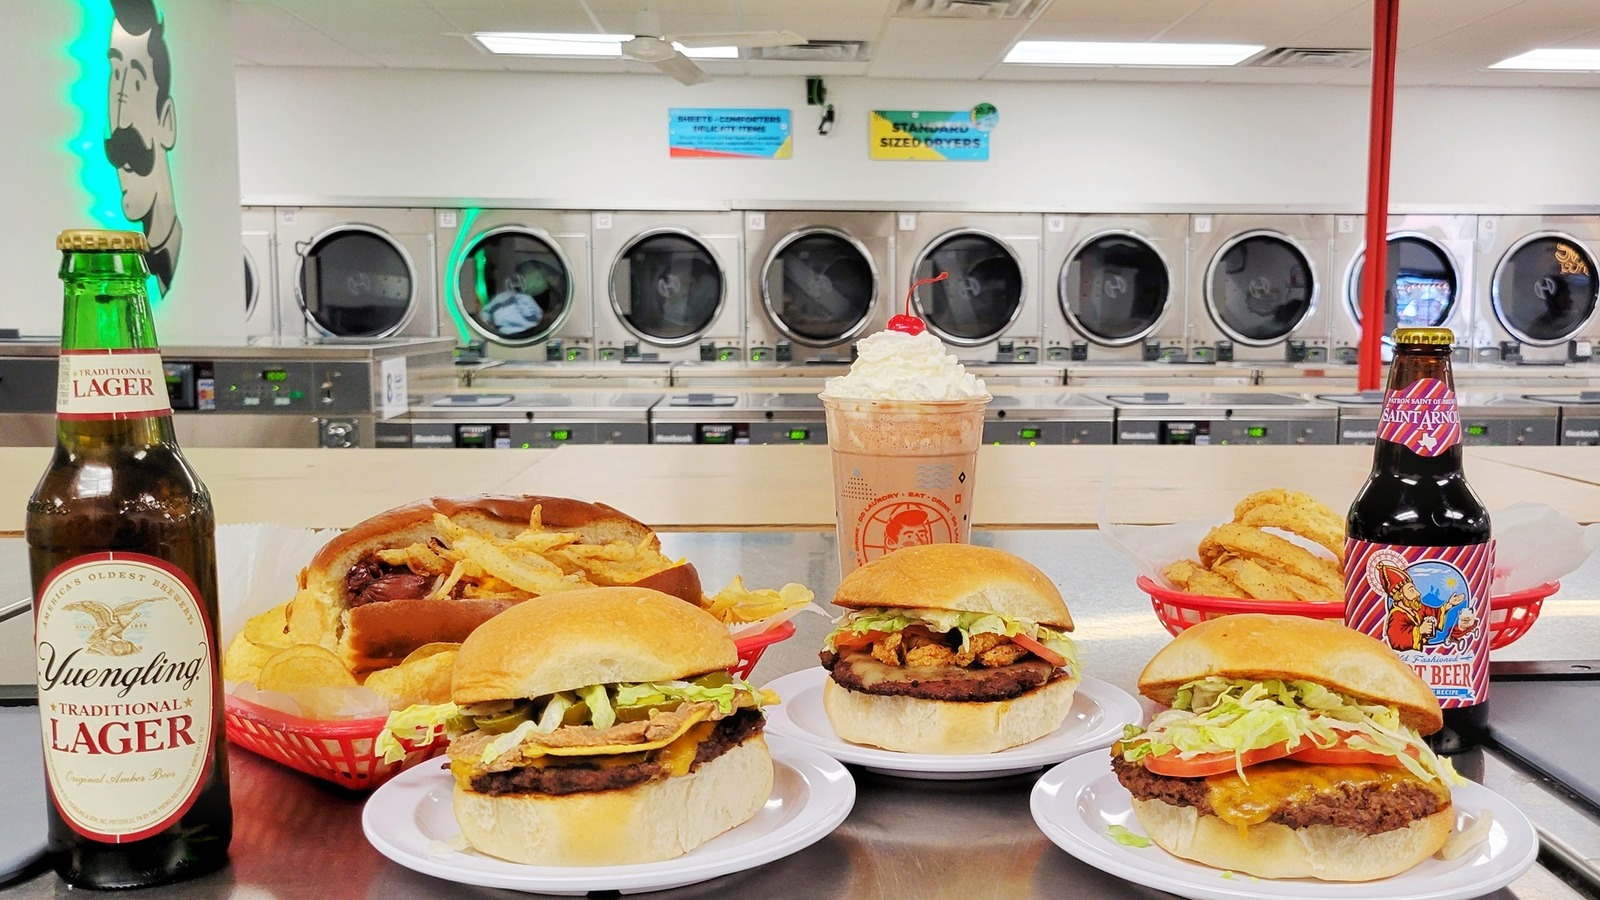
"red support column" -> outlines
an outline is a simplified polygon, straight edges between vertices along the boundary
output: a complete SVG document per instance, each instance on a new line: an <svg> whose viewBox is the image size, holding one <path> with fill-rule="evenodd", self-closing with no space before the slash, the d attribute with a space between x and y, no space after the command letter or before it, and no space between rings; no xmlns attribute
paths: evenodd
<svg viewBox="0 0 1600 900"><path fill-rule="evenodd" d="M1374 32L1372 60L1371 114L1369 149L1364 266L1361 280L1362 302L1362 331L1359 348L1358 387L1362 390L1378 389L1382 373L1381 348L1384 320L1384 295L1388 288L1387 269L1387 216L1393 119L1395 63L1399 0L1374 0Z"/></svg>

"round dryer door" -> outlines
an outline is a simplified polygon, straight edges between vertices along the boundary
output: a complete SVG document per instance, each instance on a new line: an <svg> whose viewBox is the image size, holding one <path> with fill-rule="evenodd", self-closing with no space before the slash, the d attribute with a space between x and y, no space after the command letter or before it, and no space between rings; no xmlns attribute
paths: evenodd
<svg viewBox="0 0 1600 900"><path fill-rule="evenodd" d="M1457 300L1458 280L1456 269L1448 254L1436 242L1419 235L1399 235L1387 240L1387 288L1385 292L1383 335L1391 335L1397 327L1431 327L1440 325L1447 321ZM1353 315L1359 324L1362 320L1362 275L1364 264L1364 252L1353 267L1347 296L1351 299Z"/></svg>
<svg viewBox="0 0 1600 900"><path fill-rule="evenodd" d="M255 269L248 251L243 252L243 260L245 295L245 303L246 307L245 314L247 320L253 315L258 299L259 286L257 281Z"/></svg>
<svg viewBox="0 0 1600 900"><path fill-rule="evenodd" d="M1569 340L1593 314L1600 295L1600 285L1595 278L1595 260L1580 244L1562 235L1537 235L1525 239L1512 248L1499 263L1491 287L1494 312L1506 331L1524 343L1543 346L1555 345Z"/></svg>
<svg viewBox="0 0 1600 900"><path fill-rule="evenodd" d="M625 326L644 340L664 346L680 346L691 342L710 326L722 305L725 293L725 275L710 250L692 236L679 231L656 231L639 235L625 247L613 264L610 280L610 295L613 308Z"/></svg>
<svg viewBox="0 0 1600 900"><path fill-rule="evenodd" d="M941 237L923 251L912 271L912 281L936 277L941 273L948 273L946 280L919 288L915 300L917 310L933 332L950 343L969 346L980 344L997 336L1017 318L1021 310L1024 287L1021 265L1010 248L996 238L978 232L956 232Z"/></svg>
<svg viewBox="0 0 1600 900"><path fill-rule="evenodd" d="M1073 252L1061 271L1058 296L1063 313L1076 330L1090 340L1108 346L1121 346L1137 342L1152 332L1165 314L1170 295L1170 274L1166 262L1150 244L1132 234L1116 233L1091 238Z"/></svg>
<svg viewBox="0 0 1600 900"><path fill-rule="evenodd" d="M454 299L472 329L488 339L505 345L524 345L543 340L561 324L570 309L573 290L571 269L560 249L544 237L526 229L509 227L492 230L474 239L463 256L455 272Z"/></svg>
<svg viewBox="0 0 1600 900"><path fill-rule="evenodd" d="M783 334L800 343L812 346L832 346L848 340L865 328L872 311L877 289L876 273L868 251L859 242L839 231L818 228L796 231L777 244L765 264L761 285L762 301L772 322Z"/></svg>
<svg viewBox="0 0 1600 900"><path fill-rule="evenodd" d="M1283 341L1311 314L1316 291L1315 278L1310 262L1301 250L1283 236L1266 233L1251 233L1231 239L1211 262L1204 288L1207 311L1219 329L1236 341L1251 345L1267 345Z"/></svg>
<svg viewBox="0 0 1600 900"><path fill-rule="evenodd" d="M348 225L321 235L304 248L299 275L299 296L307 318L318 328L335 337L385 337L399 330L406 321L414 303L416 287L413 267L404 250L387 235L378 230Z"/></svg>

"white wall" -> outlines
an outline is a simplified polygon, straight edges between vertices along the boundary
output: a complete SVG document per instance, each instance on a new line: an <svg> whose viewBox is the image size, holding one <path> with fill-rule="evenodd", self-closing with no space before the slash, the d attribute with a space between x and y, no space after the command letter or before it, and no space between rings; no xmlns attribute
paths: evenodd
<svg viewBox="0 0 1600 900"><path fill-rule="evenodd" d="M816 110L804 107L802 81L794 78L724 78L691 88L651 76L245 68L238 71L242 190L246 202L489 202L605 208L827 203L919 206L952 203L992 208L1102 211L1239 207L1360 210L1364 206L1367 89L1286 85L1187 85L1144 83L965 83L830 79L827 84L839 118L831 136L815 135ZM1477 211L1600 204L1600 166L1589 163L1589 150L1600 138L1600 90L1404 89L1398 99L1392 201L1398 207ZM867 159L866 130L869 109L957 109L985 100L1000 107L1000 123L988 163L873 162ZM666 147L666 109L672 106L779 106L793 109L796 137L791 161L671 160Z"/></svg>
<svg viewBox="0 0 1600 900"><path fill-rule="evenodd" d="M25 334L60 334L61 295L55 237L64 228L139 226L98 220L94 209L105 207L121 218L116 196L98 207L85 184L85 157L104 183L116 185L114 170L105 160L100 135L89 135L84 157L72 152L84 120L74 99L88 98L103 121L108 96L107 29L86 35L87 23L111 20L108 0L76 2L10 2L0 20L0 120L7 124L7 138L0 182L7 213L0 222L0 270L5 278L0 294L0 327L18 328ZM172 95L177 122L177 141L170 155L176 204L184 235L171 290L156 304L157 332L164 343L242 333L244 317L242 267L239 244L237 128L228 0L157 0L165 19L172 60ZM72 53L79 40L81 53L93 59L85 66ZM79 79L85 80L79 95L72 91Z"/></svg>

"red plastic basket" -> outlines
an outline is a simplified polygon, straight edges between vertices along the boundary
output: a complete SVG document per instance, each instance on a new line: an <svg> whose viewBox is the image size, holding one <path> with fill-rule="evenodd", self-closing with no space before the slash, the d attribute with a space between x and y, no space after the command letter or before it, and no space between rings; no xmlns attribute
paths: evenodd
<svg viewBox="0 0 1600 900"><path fill-rule="evenodd" d="M408 754L398 762L388 763L374 754L373 747L387 720L380 718L329 721L303 718L229 696L225 711L226 733L230 742L304 773L350 789L370 791L406 769L434 757L448 745L448 739L442 735L428 745L406 743ZM791 620L770 629L735 640L740 662L731 670L741 678L747 678L766 648L794 635L797 629Z"/></svg>
<svg viewBox="0 0 1600 900"><path fill-rule="evenodd" d="M1141 574L1136 581L1139 588L1150 596L1155 614L1173 636L1201 621L1236 613L1260 613L1328 619L1343 619L1345 605L1341 602L1269 601L1194 595L1170 589ZM1549 582L1520 592L1493 596L1490 602L1490 649L1497 649L1507 646L1522 636L1538 618L1543 601L1560 589L1559 582Z"/></svg>
<svg viewBox="0 0 1600 900"><path fill-rule="evenodd" d="M406 743L408 754L398 762L388 763L374 753L374 744L385 723L385 717L333 721L302 718L230 696L225 709L226 733L230 742L299 771L350 789L363 790L373 789L406 769L439 754L449 742L442 734L428 745Z"/></svg>

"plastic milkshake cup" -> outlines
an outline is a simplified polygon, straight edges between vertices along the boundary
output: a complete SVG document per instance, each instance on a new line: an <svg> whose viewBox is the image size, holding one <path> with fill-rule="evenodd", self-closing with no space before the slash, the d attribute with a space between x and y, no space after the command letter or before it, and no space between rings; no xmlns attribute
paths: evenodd
<svg viewBox="0 0 1600 900"><path fill-rule="evenodd" d="M977 456L989 397L943 401L879 400L833 397L822 395L831 450L841 577L863 564L905 546L934 543L963 543L969 541Z"/></svg>
<svg viewBox="0 0 1600 900"><path fill-rule="evenodd" d="M849 374L828 380L822 394L832 463L841 577L862 565L902 547L934 543L963 543L969 540L978 448L982 437L985 409L991 398L982 381L973 376L909 310L917 287L947 278L944 274L912 283L906 301L906 314L890 317L888 329L861 340Z"/></svg>

